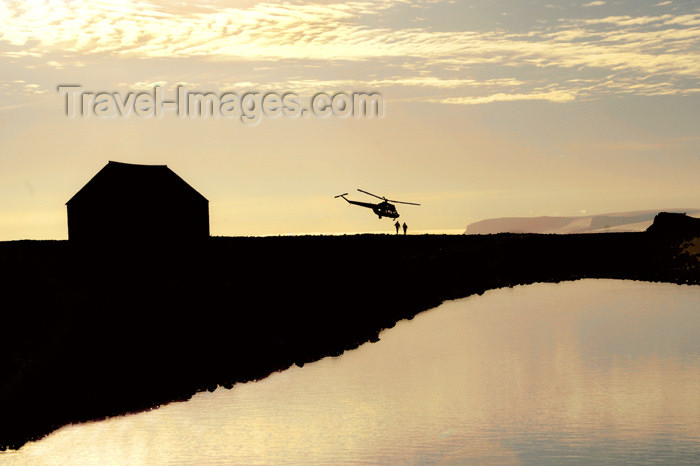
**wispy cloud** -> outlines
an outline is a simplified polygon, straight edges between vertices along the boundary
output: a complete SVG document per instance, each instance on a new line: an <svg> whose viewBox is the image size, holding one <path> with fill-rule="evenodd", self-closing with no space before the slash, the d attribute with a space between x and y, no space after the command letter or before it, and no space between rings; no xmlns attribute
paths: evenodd
<svg viewBox="0 0 700 466"><path fill-rule="evenodd" d="M38 84L28 82L24 80L14 80L10 81L0 81L0 94L14 96L24 96L46 94L48 91Z"/></svg>
<svg viewBox="0 0 700 466"><path fill-rule="evenodd" d="M691 93L700 87L700 13L677 15L615 16L587 19L561 18L555 26L540 26L524 33L506 31L436 30L407 21L405 27L381 27L369 20L410 2L401 0L299 3L250 3L237 7L199 6L152 1L121 2L102 0L91 2L79 1L11 2L0 3L0 56L15 60L53 57L49 65L58 70L87 56L117 58L197 58L224 62L237 61L373 62L390 60L397 64L419 63L432 69L418 76L407 66L403 74L363 79L362 83L369 86L398 86L461 90L448 97L426 97L452 103L469 103L540 98L562 103L594 93ZM588 72L614 76L585 87L569 80L575 75ZM476 78L470 71L476 66L499 67L496 76ZM470 90L498 85L500 79L501 90L477 95L464 95ZM453 64L457 70L451 73L436 64ZM605 5L604 1L593 1L582 5L588 7ZM541 91L542 87L555 85L561 90ZM290 78L288 84L301 83L306 79ZM537 70L528 72L529 79L522 78L521 70ZM431 7L430 2L420 2L421 7ZM512 86L523 87L514 93Z"/></svg>
<svg viewBox="0 0 700 466"><path fill-rule="evenodd" d="M543 91L528 93L498 93L485 96L463 97L452 97L436 100L440 103L470 105L498 102L511 101L538 100L563 103L572 101L576 99L576 93L569 90L553 90L549 91Z"/></svg>

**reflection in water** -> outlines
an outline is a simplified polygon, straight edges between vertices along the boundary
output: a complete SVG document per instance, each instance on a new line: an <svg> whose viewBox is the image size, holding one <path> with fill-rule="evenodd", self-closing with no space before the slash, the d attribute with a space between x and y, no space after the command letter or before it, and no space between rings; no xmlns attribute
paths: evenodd
<svg viewBox="0 0 700 466"><path fill-rule="evenodd" d="M263 381L197 395L189 402L172 404L152 412L62 429L49 437L0 458L9 462L130 464L261 463L335 463L349 460L365 463L579 463L700 462L700 287L607 280L587 280L558 284L543 284L491 291L485 295L449 302L381 334L382 340L346 354L273 375Z"/></svg>

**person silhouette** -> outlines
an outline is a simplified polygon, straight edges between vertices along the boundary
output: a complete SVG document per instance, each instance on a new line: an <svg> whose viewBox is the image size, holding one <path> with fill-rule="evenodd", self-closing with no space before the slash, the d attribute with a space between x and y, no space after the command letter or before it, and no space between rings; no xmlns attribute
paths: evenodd
<svg viewBox="0 0 700 466"><path fill-rule="evenodd" d="M397 236L399 234L400 224L397 220L395 224L395 226L394 224L396 231Z"/></svg>
<svg viewBox="0 0 700 466"><path fill-rule="evenodd" d="M407 233L407 228L408 228L406 223L404 221L403 226L403 230L405 236Z"/></svg>

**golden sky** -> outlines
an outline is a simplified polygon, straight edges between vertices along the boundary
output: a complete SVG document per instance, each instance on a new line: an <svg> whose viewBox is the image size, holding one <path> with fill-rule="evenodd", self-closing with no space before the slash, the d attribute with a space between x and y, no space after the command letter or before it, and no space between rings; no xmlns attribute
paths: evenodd
<svg viewBox="0 0 700 466"><path fill-rule="evenodd" d="M391 231L390 222L332 197L350 191L353 199L368 200L356 188L423 205L398 207L411 231L464 229L469 222L497 216L570 215L700 206L700 130L700 5L694 1L543 1L497 0L271 1L267 2L214 0L205 2L130 1L1 1L0 11L0 240L67 237L65 202L110 160L169 166L210 200L211 232L215 235L256 235L319 232ZM190 91L233 92L295 92L303 98L319 92L381 92L386 114L381 118L264 118L255 126L224 118L66 118L57 85L80 84L88 91L125 93L161 86L167 93L184 84Z"/></svg>

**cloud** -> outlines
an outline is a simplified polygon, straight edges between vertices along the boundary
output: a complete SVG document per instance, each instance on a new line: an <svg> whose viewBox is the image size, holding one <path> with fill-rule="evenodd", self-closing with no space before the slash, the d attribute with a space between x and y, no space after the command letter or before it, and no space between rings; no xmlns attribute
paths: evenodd
<svg viewBox="0 0 700 466"><path fill-rule="evenodd" d="M515 93L511 94L505 93L498 93L485 96L473 97L451 97L438 100L439 103L467 105L472 105L496 102L517 101L524 101L537 100L555 102L561 103L566 102L570 102L576 99L576 95L570 91L566 90L553 90L551 91L535 92L526 94L520 93Z"/></svg>
<svg viewBox="0 0 700 466"><path fill-rule="evenodd" d="M404 26L385 27L375 18L392 15L392 9L411 3L402 0L318 1L314 3L286 2L268 3L242 2L235 8L214 2L202 5L139 0L130 2L77 0L41 2L0 2L0 56L17 61L52 57L47 64L58 70L89 58L118 59L160 58L217 62L255 61L275 64L296 60L302 66L313 63L375 63L379 65L391 62L405 67L401 74L334 81L338 84L430 88L436 91L459 90L452 95L426 97L443 101L464 103L540 99L559 102L597 94L630 92L643 95L696 93L700 83L700 13L560 19L555 26L540 26L520 34L501 29L489 31L463 30L439 30L407 21ZM576 76L613 75L613 79L599 79L595 85L569 81ZM287 84L300 85L314 81L303 76L287 78ZM473 69L488 68L492 76L475 78ZM483 95L463 97L476 87L487 90ZM558 85L560 90L540 90L546 85ZM582 6L600 6L604 1L592 1ZM421 66L423 74L415 74Z"/></svg>
<svg viewBox="0 0 700 466"><path fill-rule="evenodd" d="M606 4L606 2L604 1L596 0L597 1L592 1L589 3L581 5L584 7L601 6L602 6Z"/></svg>
<svg viewBox="0 0 700 466"><path fill-rule="evenodd" d="M8 96L25 96L46 94L48 91L38 84L28 82L24 80L14 80L10 81L0 81L0 94Z"/></svg>

